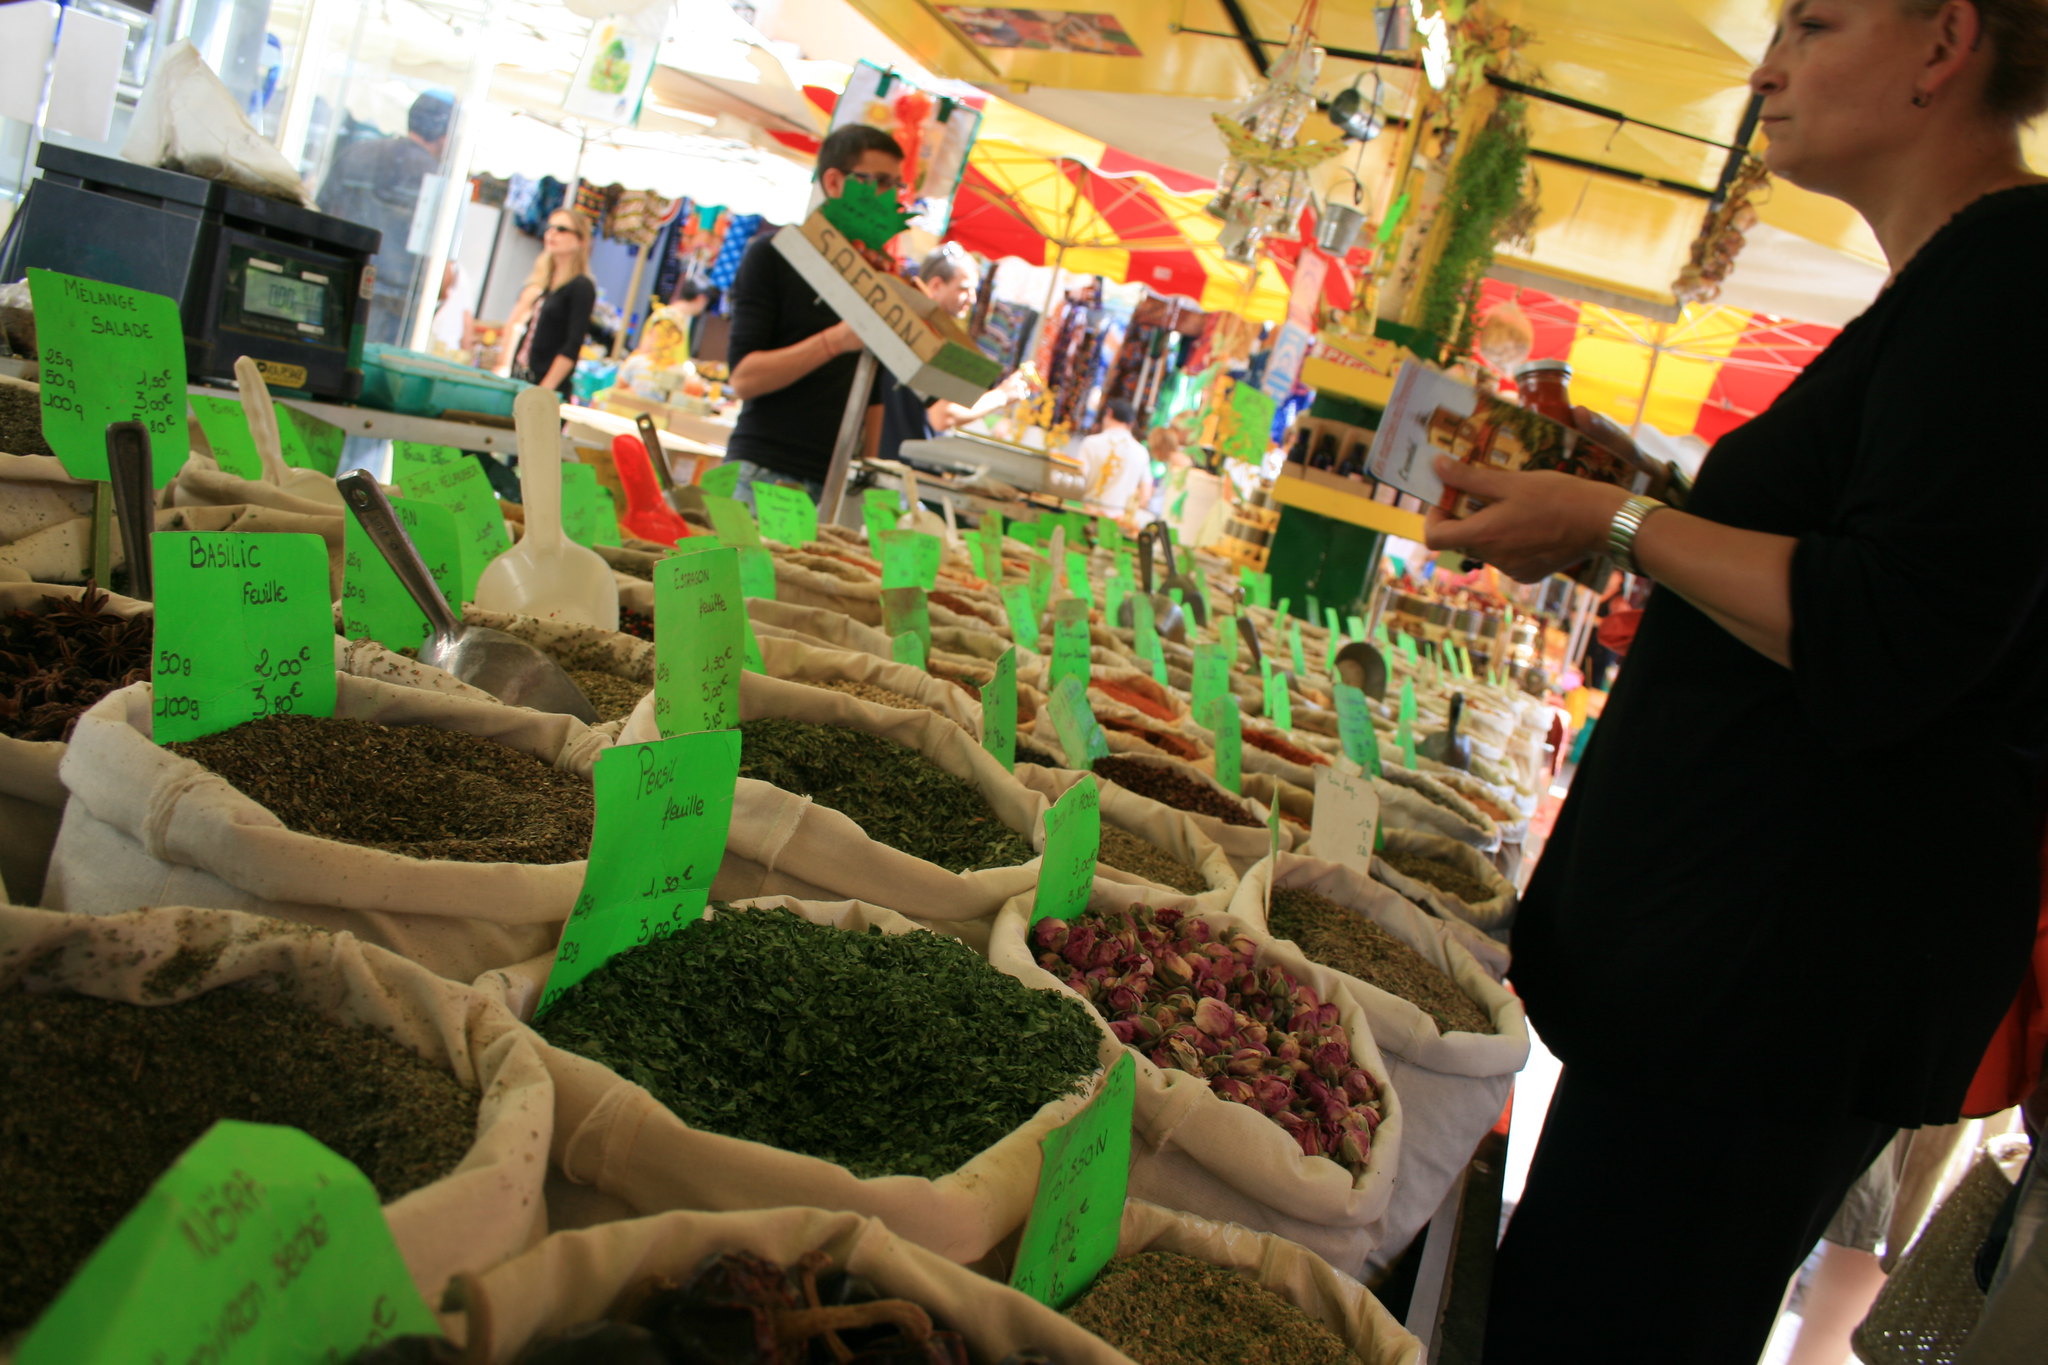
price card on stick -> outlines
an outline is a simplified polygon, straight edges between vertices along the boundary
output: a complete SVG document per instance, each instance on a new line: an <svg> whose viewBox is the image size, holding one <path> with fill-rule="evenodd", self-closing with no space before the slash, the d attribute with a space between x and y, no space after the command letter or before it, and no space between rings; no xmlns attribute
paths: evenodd
<svg viewBox="0 0 2048 1365"><path fill-rule="evenodd" d="M885 631L893 637L912 634L918 642L918 666L923 668L931 649L931 628L928 599L924 590L915 587L883 588L881 595ZM899 662L911 662L900 651L896 656Z"/></svg>
<svg viewBox="0 0 2048 1365"><path fill-rule="evenodd" d="M1010 1286L1056 1309L1078 1297L1114 1256L1118 1244L1131 1164L1136 1061L1124 1052L1109 1069L1101 1091L1078 1115L1042 1140L1043 1163L1038 1188L1022 1237Z"/></svg>
<svg viewBox="0 0 2048 1365"><path fill-rule="evenodd" d="M735 496L741 471L736 463L723 462L703 473L697 480L697 486L707 494L731 498Z"/></svg>
<svg viewBox="0 0 2048 1365"><path fill-rule="evenodd" d="M1272 579L1270 574L1241 567L1240 574L1247 605L1270 608L1272 604Z"/></svg>
<svg viewBox="0 0 2048 1365"><path fill-rule="evenodd" d="M1337 611L1333 608L1325 608L1324 613L1327 624L1328 639L1327 644L1326 669L1334 673L1338 654L1345 641L1339 624Z"/></svg>
<svg viewBox="0 0 2048 1365"><path fill-rule="evenodd" d="M308 533L158 532L152 538L157 601L153 665L153 735L158 744L195 738L268 716L289 714L332 716L335 704L334 627L325 541Z"/></svg>
<svg viewBox="0 0 2048 1365"><path fill-rule="evenodd" d="M1055 689L1063 679L1074 679L1085 692L1091 678L1090 641L1087 603L1071 598L1057 603L1054 608L1054 632L1048 680Z"/></svg>
<svg viewBox="0 0 2048 1365"><path fill-rule="evenodd" d="M416 649L431 630L426 618L359 523L353 510L345 512L344 541L343 631L350 639L368 637L393 650ZM443 507L425 500L389 499L394 512L425 563L442 594L459 618L463 582L460 538L452 515Z"/></svg>
<svg viewBox="0 0 2048 1365"><path fill-rule="evenodd" d="M744 610L736 551L704 538L691 538L705 545L669 557L655 564L656 670L654 713L658 732L665 736L731 728L739 723L738 689L744 657Z"/></svg>
<svg viewBox="0 0 2048 1365"><path fill-rule="evenodd" d="M1369 775L1345 773L1328 766L1317 769L1312 829L1316 857L1345 865L1369 876L1380 824L1380 800Z"/></svg>
<svg viewBox="0 0 2048 1365"><path fill-rule="evenodd" d="M793 546L806 545L816 540L818 533L818 514L815 504L803 490L778 484L757 482L752 485L756 513L762 533L769 539Z"/></svg>
<svg viewBox="0 0 2048 1365"><path fill-rule="evenodd" d="M1308 671L1301 634L1301 622L1297 620L1290 620L1287 629L1287 637L1294 671L1297 676L1305 676Z"/></svg>
<svg viewBox="0 0 2048 1365"><path fill-rule="evenodd" d="M331 478L336 475L344 448L345 434L341 428L283 401L274 401L278 423L282 459L289 467L310 469Z"/></svg>
<svg viewBox="0 0 2048 1365"><path fill-rule="evenodd" d="M194 394L187 399L217 463L223 471L246 480L261 480L262 463L247 423L246 412L238 398L210 395Z"/></svg>
<svg viewBox="0 0 2048 1365"><path fill-rule="evenodd" d="M472 602L478 578L491 561L511 547L511 542L495 492L477 459L452 447L396 441L393 446L393 480L408 500L429 501L446 508L455 521L461 543L463 583L459 602Z"/></svg>
<svg viewBox="0 0 2048 1365"><path fill-rule="evenodd" d="M1242 715L1234 698L1227 693L1213 701L1209 711L1201 714L1214 736L1215 772L1217 782L1234 795L1242 795Z"/></svg>
<svg viewBox="0 0 2048 1365"><path fill-rule="evenodd" d="M901 495L896 489L870 488L862 492L862 514L870 545L879 548L885 533L896 528L902 509Z"/></svg>
<svg viewBox="0 0 2048 1365"><path fill-rule="evenodd" d="M1124 575L1122 564L1112 561L1110 572L1106 575L1104 583L1105 621L1112 629L1120 623L1123 603L1132 591L1132 585Z"/></svg>
<svg viewBox="0 0 2048 1365"><path fill-rule="evenodd" d="M984 749L1009 771L1014 771L1017 712L1016 648L1012 646L998 660L992 680L981 691L982 722L981 741Z"/></svg>
<svg viewBox="0 0 2048 1365"><path fill-rule="evenodd" d="M1001 586L1003 574L1001 546L1002 536L1002 522L1000 513L991 511L985 514L974 540L980 575L988 584Z"/></svg>
<svg viewBox="0 0 2048 1365"><path fill-rule="evenodd" d="M773 600L777 594L773 557L764 547L755 544L734 547L737 553L742 596Z"/></svg>
<svg viewBox="0 0 2048 1365"><path fill-rule="evenodd" d="M20 1343L17 1365L128 1365L133 1362L311 1365L346 1359L395 1336L438 1333L435 1315L421 1298L389 1229L376 1190L358 1168L297 1128L220 1120L182 1153L99 1247Z"/></svg>
<svg viewBox="0 0 2048 1365"><path fill-rule="evenodd" d="M562 515L564 534L575 543L588 547L600 545L617 546L622 540L610 491L601 486L594 466L578 462L564 462L561 466Z"/></svg>
<svg viewBox="0 0 2048 1365"><path fill-rule="evenodd" d="M1048 702L1055 728L1070 765L1082 769L1090 768L1098 758L1105 757L1110 753L1106 733L1094 716L1085 691L1075 679L1068 677L1057 684Z"/></svg>
<svg viewBox="0 0 2048 1365"><path fill-rule="evenodd" d="M1378 776L1380 772L1377 737L1371 723L1369 703L1362 690L1347 684L1338 684L1334 689L1341 744L1347 757L1371 775Z"/></svg>
<svg viewBox="0 0 2048 1365"><path fill-rule="evenodd" d="M890 529L883 533L879 543L883 589L914 587L929 593L935 588L943 547L940 536L915 531Z"/></svg>
<svg viewBox="0 0 2048 1365"><path fill-rule="evenodd" d="M1284 671L1275 670L1268 673L1264 680L1265 713L1269 722L1282 731L1292 730L1291 699L1289 688L1289 675Z"/></svg>
<svg viewBox="0 0 2048 1365"><path fill-rule="evenodd" d="M1024 585L1006 585L1001 590L1002 599L1016 645L1035 653L1040 651L1040 639L1038 627L1038 617L1029 588Z"/></svg>
<svg viewBox="0 0 2048 1365"><path fill-rule="evenodd" d="M727 843L741 752L741 734L735 729L675 735L646 744L616 746L600 753L594 771L595 823L584 883L565 926L535 1015L544 1015L562 994L619 953L673 933L701 917Z"/></svg>
<svg viewBox="0 0 2048 1365"><path fill-rule="evenodd" d="M171 483L189 456L184 328L175 301L161 295L32 268L28 274L40 353L40 417L44 437L72 478L101 482L107 481L106 426L120 421L141 421L148 427L153 488Z"/></svg>
<svg viewBox="0 0 2048 1365"><path fill-rule="evenodd" d="M1030 566L1028 584L1029 593L1036 615L1042 616L1050 604L1054 585L1053 569L1050 560L1034 559Z"/></svg>
<svg viewBox="0 0 2048 1365"><path fill-rule="evenodd" d="M1095 597L1088 577L1089 557L1085 551L1069 550L1066 554L1067 580L1069 591L1092 607Z"/></svg>
<svg viewBox="0 0 2048 1365"><path fill-rule="evenodd" d="M761 548L762 537L752 515L743 504L734 499L714 494L703 494L703 501L717 537L729 545Z"/></svg>
<svg viewBox="0 0 2048 1365"><path fill-rule="evenodd" d="M1200 717L1207 715L1209 706L1215 701L1230 697L1229 674L1236 652L1234 639L1212 644L1195 644L1192 649L1193 660L1191 690L1191 702L1194 715Z"/></svg>
<svg viewBox="0 0 2048 1365"><path fill-rule="evenodd" d="M1046 834L1031 923L1047 918L1071 920L1086 910L1100 848L1100 797L1098 781L1091 775L1084 775L1049 809L1045 822Z"/></svg>

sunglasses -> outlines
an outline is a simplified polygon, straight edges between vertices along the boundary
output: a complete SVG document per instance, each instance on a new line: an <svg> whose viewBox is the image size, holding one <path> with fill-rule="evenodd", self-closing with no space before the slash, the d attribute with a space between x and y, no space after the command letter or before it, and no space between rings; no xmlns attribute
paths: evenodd
<svg viewBox="0 0 2048 1365"><path fill-rule="evenodd" d="M892 173L875 173L859 171L847 172L847 178L867 184L885 192L901 189L905 186L905 182L899 175Z"/></svg>
<svg viewBox="0 0 2048 1365"><path fill-rule="evenodd" d="M546 226L546 232L565 232L580 237L581 235L572 224L551 223Z"/></svg>

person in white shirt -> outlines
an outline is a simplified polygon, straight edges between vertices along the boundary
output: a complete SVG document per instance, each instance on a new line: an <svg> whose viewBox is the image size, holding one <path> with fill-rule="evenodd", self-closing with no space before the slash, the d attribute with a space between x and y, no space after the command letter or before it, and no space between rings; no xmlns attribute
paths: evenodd
<svg viewBox="0 0 2048 1365"><path fill-rule="evenodd" d="M1129 401L1119 398L1105 404L1102 429L1081 441L1075 451L1082 461L1087 482L1085 501L1091 513L1124 520L1144 512L1151 490L1149 451L1131 433L1133 411Z"/></svg>

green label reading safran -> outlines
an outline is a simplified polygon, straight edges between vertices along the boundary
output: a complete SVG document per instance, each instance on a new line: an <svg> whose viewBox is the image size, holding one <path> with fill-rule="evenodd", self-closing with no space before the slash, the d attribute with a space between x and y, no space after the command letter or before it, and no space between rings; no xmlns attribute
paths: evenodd
<svg viewBox="0 0 2048 1365"><path fill-rule="evenodd" d="M616 746L601 753L594 769L595 822L584 884L564 929L536 1014L544 1014L560 995L622 951L672 934L701 917L727 843L741 752L741 736L737 729L678 735L646 744Z"/></svg>
<svg viewBox="0 0 2048 1365"><path fill-rule="evenodd" d="M160 531L152 536L156 599L153 666L153 738L159 743L198 738L255 719L284 714L332 716L335 704L334 627L325 541L313 534Z"/></svg>
<svg viewBox="0 0 2048 1365"><path fill-rule="evenodd" d="M161 295L33 268L28 275L40 351L40 419L44 437L72 478L95 481L107 480L106 426L117 422L142 421L149 431L153 488L171 483L189 456L184 332L176 302Z"/></svg>
<svg viewBox="0 0 2048 1365"><path fill-rule="evenodd" d="M356 1167L298 1129L222 1120L186 1150L106 1239L20 1344L17 1365L134 1365L141 1362L213 1362L217 1365L325 1365L398 1336L437 1333L436 1319L416 1291L371 1184Z"/></svg>

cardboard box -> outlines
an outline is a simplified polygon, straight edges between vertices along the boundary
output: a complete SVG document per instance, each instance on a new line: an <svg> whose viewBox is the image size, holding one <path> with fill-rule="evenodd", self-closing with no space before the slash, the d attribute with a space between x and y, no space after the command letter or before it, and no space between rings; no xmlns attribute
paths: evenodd
<svg viewBox="0 0 2048 1365"><path fill-rule="evenodd" d="M1394 342L1378 338L1356 338L1325 330L1319 334L1301 370L1300 382L1311 388L1339 394L1374 407L1386 406L1402 363L1414 360L1411 352Z"/></svg>
<svg viewBox="0 0 2048 1365"><path fill-rule="evenodd" d="M1001 378L1000 364L982 354L955 320L943 315L922 291L899 277L874 269L859 248L816 212L800 226L785 226L773 238L777 249L841 318L850 324L886 368L903 384L926 397L971 405Z"/></svg>
<svg viewBox="0 0 2048 1365"><path fill-rule="evenodd" d="M1476 389L1420 362L1409 362L1399 373L1366 464L1368 474L1456 517L1466 516L1482 503L1446 487L1433 469L1436 456L1446 455L1466 463L1513 471L1554 470L1643 492L1650 490L1655 472L1538 413Z"/></svg>

